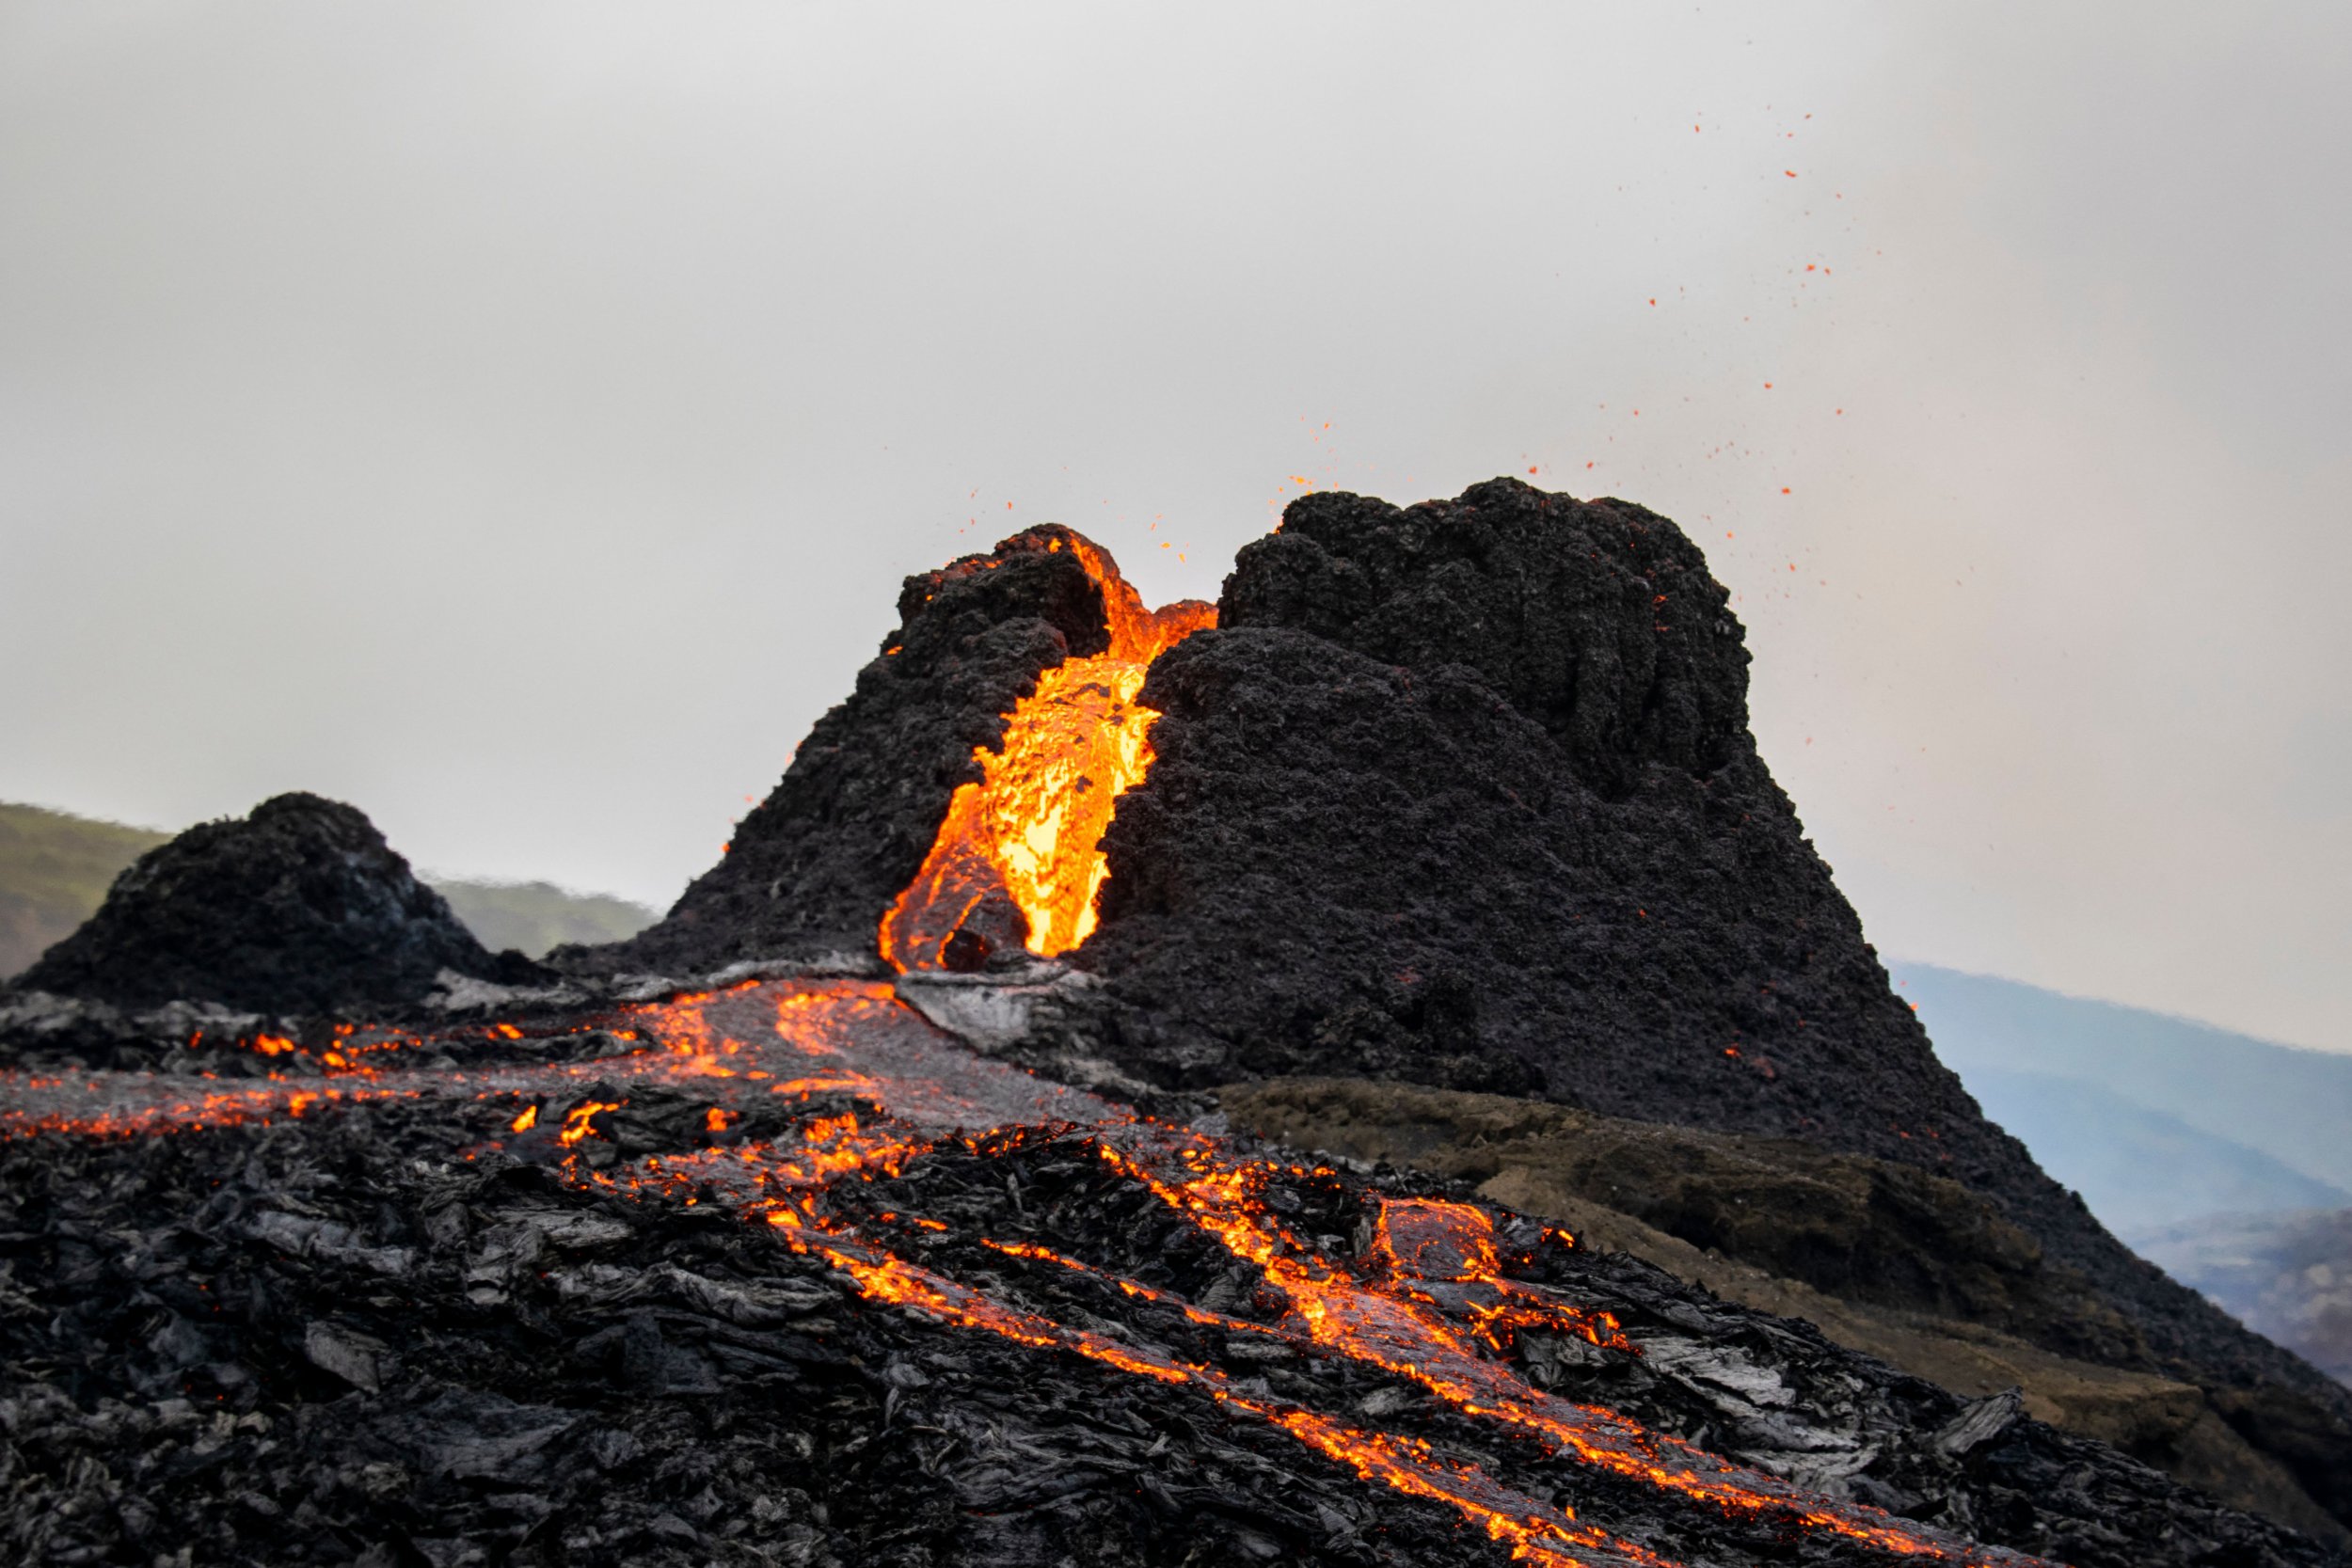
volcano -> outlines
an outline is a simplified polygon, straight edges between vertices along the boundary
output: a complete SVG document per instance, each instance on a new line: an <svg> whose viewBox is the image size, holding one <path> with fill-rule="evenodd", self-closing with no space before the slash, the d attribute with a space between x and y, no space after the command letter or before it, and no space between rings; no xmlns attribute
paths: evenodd
<svg viewBox="0 0 2352 1568"><path fill-rule="evenodd" d="M2323 1563L2352 1508L2352 1411L2344 1390L2133 1259L1969 1101L1901 1004L1747 734L1742 632L1696 547L1664 517L1498 481L1438 504L1310 496L1239 557L1218 603L1147 609L1099 546L1047 526L906 582L896 629L711 870L639 938L550 955L552 974L450 945L429 904L353 895L380 926L357 954L319 945L322 901L256 897L269 853L212 834L218 872L140 873L1 1004L0 1157L0 1410L8 1540L24 1560L462 1563L1852 1562ZM2031 1386L1955 1392L1852 1347L1894 1322L2032 1359ZM2066 1376L2166 1412L2157 1428L2105 1431L2051 1392ZM221 899L246 923L206 964L183 937ZM400 885L359 835L347 867Z"/></svg>

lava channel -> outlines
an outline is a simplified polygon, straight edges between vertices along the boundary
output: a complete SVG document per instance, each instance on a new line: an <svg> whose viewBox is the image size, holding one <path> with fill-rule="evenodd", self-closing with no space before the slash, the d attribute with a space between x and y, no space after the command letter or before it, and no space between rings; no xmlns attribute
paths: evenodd
<svg viewBox="0 0 2352 1568"><path fill-rule="evenodd" d="M881 954L899 970L975 969L1016 942L1043 958L1082 944L1097 925L1096 896L1109 871L1100 842L1120 795L1143 779L1153 758L1149 733L1157 714L1136 701L1152 660L1191 633L1216 626L1216 607L1189 599L1149 610L1106 553L1083 539L1053 537L1047 548L1073 550L1103 594L1110 644L1103 654L1071 657L1041 673L1034 690L1009 714L1000 750L974 752L984 777L958 787L921 870L882 918L879 935Z"/></svg>

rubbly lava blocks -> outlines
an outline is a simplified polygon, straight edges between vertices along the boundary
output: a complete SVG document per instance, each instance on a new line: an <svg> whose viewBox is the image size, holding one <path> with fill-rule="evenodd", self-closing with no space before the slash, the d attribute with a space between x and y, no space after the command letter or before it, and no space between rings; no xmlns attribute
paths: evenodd
<svg viewBox="0 0 2352 1568"><path fill-rule="evenodd" d="M491 954L457 918L438 892L420 881L362 812L308 793L288 793L261 803L246 817L200 824L146 854L118 879L100 910L16 980L15 988L139 1008L189 1000L276 1015L327 1014L416 1003L431 990L443 972L511 986L548 977L520 953Z"/></svg>
<svg viewBox="0 0 2352 1568"><path fill-rule="evenodd" d="M2082 1568L2326 1568L2321 1546L2207 1500L2117 1453L2026 1419L2008 1394L1970 1402L1617 1256L1542 1243L1526 1221L1497 1226L1508 1289L1624 1326L1640 1355L1541 1326L1497 1344L1482 1324L1490 1294L1447 1282L1446 1232L1476 1240L1471 1210L1395 1176L1371 1182L1276 1166L1254 1195L1311 1234L1377 1205L1398 1237L1425 1219L1429 1270L1395 1292L1464 1347L1452 1367L1591 1435L1657 1434L1588 1463L1523 1422L1506 1429L1382 1343L1329 1348L1254 1300L1253 1275L1171 1206L1109 1169L1082 1131L942 1142L885 1175L828 1184L827 1211L1008 1317L1018 1338L946 1310L909 1310L724 1203L598 1180L511 1133L512 1099L399 1101L151 1136L0 1141L0 1210L23 1306L0 1316L10 1483L0 1509L7 1560L575 1564L938 1563L999 1568L1069 1560L1123 1568L1277 1561L1343 1568L1480 1568L1512 1560L1511 1538L1441 1498L1491 1479L1526 1503L1505 1529L1565 1505L1578 1527L1644 1549L1525 1554L1530 1562L2011 1562L1996 1551L1880 1551L1824 1527L1877 1505L1907 1546L1927 1530L1987 1538ZM638 1085L579 1143L692 1168L713 1104L693 1088ZM1675 1437L1812 1491L1812 1508L1720 1506L1655 1483L1668 1465L1725 1479ZM826 1097L761 1106L738 1150L820 1148L850 1107ZM1397 1486L1379 1466L1435 1484ZM536 1121L570 1123L552 1100Z"/></svg>

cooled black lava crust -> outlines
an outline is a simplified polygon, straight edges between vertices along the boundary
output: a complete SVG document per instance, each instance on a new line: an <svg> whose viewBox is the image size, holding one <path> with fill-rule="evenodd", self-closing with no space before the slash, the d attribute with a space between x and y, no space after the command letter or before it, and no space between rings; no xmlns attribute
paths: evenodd
<svg viewBox="0 0 2352 1568"><path fill-rule="evenodd" d="M515 1107L491 1101L376 1107L169 1135L21 1138L0 1146L0 1531L10 1560L72 1563L750 1565L1503 1564L1507 1553L1444 1506L1398 1494L1203 1395L862 1298L841 1276L723 1205L585 1190L547 1161L493 1148ZM1536 1243L1518 1273L1621 1318L1645 1357L1530 1337L1512 1352L1534 1381L1728 1453L1832 1454L1844 1494L2085 1568L2318 1568L2326 1554L2281 1528L2223 1510L2118 1454L2025 1419L1998 1397L1972 1404L1827 1344L1804 1326L1728 1307L1624 1257L1601 1257ZM1538 1451L1373 1368L1208 1328L1089 1275L1007 1257L981 1241L1036 1242L1240 1318L1273 1317L1253 1273L1105 1168L1081 1130L946 1149L836 1196L841 1211L878 1229L914 1212L897 1245L1005 1304L1226 1368L1266 1398L1378 1421L1576 1507L1580 1519L1692 1562L1883 1563L1888 1560L1775 1513L1721 1515ZM674 1091L637 1088L587 1149L598 1165L707 1144L704 1104ZM1340 1259L1380 1186L1326 1174L1279 1181L1268 1200ZM790 1139L797 1124L854 1107L822 1097L761 1113L725 1136Z"/></svg>

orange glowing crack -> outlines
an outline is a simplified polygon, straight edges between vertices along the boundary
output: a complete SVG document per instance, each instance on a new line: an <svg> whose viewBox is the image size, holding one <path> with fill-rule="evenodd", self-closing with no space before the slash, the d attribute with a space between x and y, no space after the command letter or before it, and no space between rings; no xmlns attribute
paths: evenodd
<svg viewBox="0 0 2352 1568"><path fill-rule="evenodd" d="M1157 713L1136 701L1152 659L1194 631L1215 626L1215 606L1187 600L1150 611L1106 553L1081 539L1068 543L1103 594L1110 646L1101 655L1072 657L1041 673L1031 694L1016 703L997 751L975 750L983 778L958 786L923 867L883 917L878 937L882 955L901 971L960 966L986 954L961 960L948 944L985 904L1001 896L1017 911L1025 931L986 930L976 921L970 930L989 946L1015 935L1031 953L1050 957L1081 944L1096 927L1096 897L1109 872L1100 843L1120 795L1143 779L1154 756L1148 736ZM1059 551L1066 542L1056 536L1047 547Z"/></svg>
<svg viewBox="0 0 2352 1568"><path fill-rule="evenodd" d="M1672 1568L1671 1560L1574 1521L1573 1511L1557 1509L1498 1483L1474 1466L1449 1462L1422 1442L1355 1429L1298 1406L1241 1391L1219 1370L1172 1360L1157 1353L999 1306L977 1292L865 1243L816 1233L778 1213L770 1218L794 1250L816 1253L850 1276L867 1298L914 1309L957 1325L978 1328L1033 1348L1065 1351L1162 1384L1199 1386L1222 1404L1263 1420L1369 1479L1400 1492L1451 1507L1520 1560L1551 1568Z"/></svg>
<svg viewBox="0 0 2352 1568"><path fill-rule="evenodd" d="M249 1122L267 1125L276 1115L300 1117L313 1106L421 1098L424 1091L417 1088L355 1088L291 1089L278 1082L239 1090L216 1091L139 1106L108 1107L79 1115L67 1112L29 1113L13 1108L0 1112L0 1136L67 1134L99 1137L120 1137Z"/></svg>
<svg viewBox="0 0 2352 1568"><path fill-rule="evenodd" d="M596 1132L591 1123L594 1117L601 1113L620 1109L624 1101L603 1101L591 1100L580 1102L566 1113L564 1124L557 1135L558 1143L564 1148L575 1147Z"/></svg>
<svg viewBox="0 0 2352 1568"><path fill-rule="evenodd" d="M1774 1513L1892 1553L1968 1561L2020 1561L1998 1550L1987 1559L1906 1529L1879 1509L1833 1502L1759 1472L1743 1469L1670 1435L1657 1433L1601 1407L1576 1405L1539 1392L1477 1352L1407 1291L1391 1294L1371 1291L1317 1258L1304 1263L1292 1253L1302 1248L1254 1199L1253 1190L1273 1166L1218 1163L1202 1143L1177 1151L1187 1176L1165 1179L1135 1156L1104 1147L1103 1160L1143 1184L1238 1258L1260 1264L1313 1341L1409 1379L1465 1414L1514 1427L1586 1464L1743 1515Z"/></svg>

